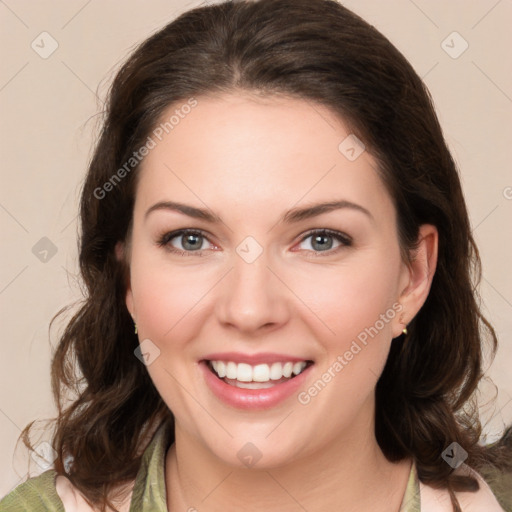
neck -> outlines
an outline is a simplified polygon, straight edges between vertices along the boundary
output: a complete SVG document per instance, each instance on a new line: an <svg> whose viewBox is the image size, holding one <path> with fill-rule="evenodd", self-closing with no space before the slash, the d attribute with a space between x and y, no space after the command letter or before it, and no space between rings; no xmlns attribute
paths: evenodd
<svg viewBox="0 0 512 512"><path fill-rule="evenodd" d="M296 459L291 463L273 468L244 468L234 467L213 456L205 446L176 426L176 441L169 449L166 458L166 474L167 504L169 510L221 512L232 510L295 512L301 508L310 512L337 510L365 512L381 509L384 502L389 506L385 510L398 512L404 494L411 465L410 459L392 464L385 458L374 437L372 420L361 436L361 425L357 425L359 434L352 432L342 435L312 455Z"/></svg>

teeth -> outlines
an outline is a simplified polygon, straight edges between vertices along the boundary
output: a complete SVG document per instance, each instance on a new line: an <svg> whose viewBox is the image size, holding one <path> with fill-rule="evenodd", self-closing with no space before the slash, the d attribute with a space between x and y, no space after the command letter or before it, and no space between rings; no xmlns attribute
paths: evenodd
<svg viewBox="0 0 512 512"><path fill-rule="evenodd" d="M277 362L270 365L266 364L259 364L254 366L244 363L237 364L233 362L214 361L210 361L211 365L220 378L228 377L226 378L236 380L240 382L268 382L272 380L279 380L283 378L290 378L292 374L297 375L301 373L307 365L306 361L296 362L298 363L287 362L283 363Z"/></svg>

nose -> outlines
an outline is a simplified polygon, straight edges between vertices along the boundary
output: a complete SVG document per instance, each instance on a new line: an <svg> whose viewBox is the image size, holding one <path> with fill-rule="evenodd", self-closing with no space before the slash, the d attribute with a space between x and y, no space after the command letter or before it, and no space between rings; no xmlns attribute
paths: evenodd
<svg viewBox="0 0 512 512"><path fill-rule="evenodd" d="M266 332L281 327L289 320L289 298L291 293L271 265L264 251L255 261L249 263L236 253L233 258L233 268L222 281L220 292L217 297L216 311L218 320L225 326L229 326L246 335L256 333Z"/></svg>

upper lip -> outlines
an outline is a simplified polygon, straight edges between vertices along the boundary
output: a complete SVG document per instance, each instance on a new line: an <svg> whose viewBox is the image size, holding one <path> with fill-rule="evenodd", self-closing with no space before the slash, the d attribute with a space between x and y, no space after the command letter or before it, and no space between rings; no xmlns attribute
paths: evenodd
<svg viewBox="0 0 512 512"><path fill-rule="evenodd" d="M204 357L203 360L210 361L231 361L237 363L245 363L250 365L265 364L271 364L277 362L294 362L311 361L310 359L283 354L275 353L267 353L245 354L237 352L225 352L221 353L213 353Z"/></svg>

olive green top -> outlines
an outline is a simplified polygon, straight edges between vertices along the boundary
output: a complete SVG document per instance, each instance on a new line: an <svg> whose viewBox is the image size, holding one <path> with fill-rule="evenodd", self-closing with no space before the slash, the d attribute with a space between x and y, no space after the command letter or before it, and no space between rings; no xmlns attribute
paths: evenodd
<svg viewBox="0 0 512 512"><path fill-rule="evenodd" d="M169 446L170 437L169 425L164 425L158 429L143 455L141 465L135 480L129 512L167 512L165 481L164 475L165 465L165 455ZM56 491L55 482L57 474L54 470L48 470L39 476L29 479L17 487L0 502L0 512L65 512L64 506ZM413 464L402 502L400 512L421 512L420 503L420 488L415 467Z"/></svg>

